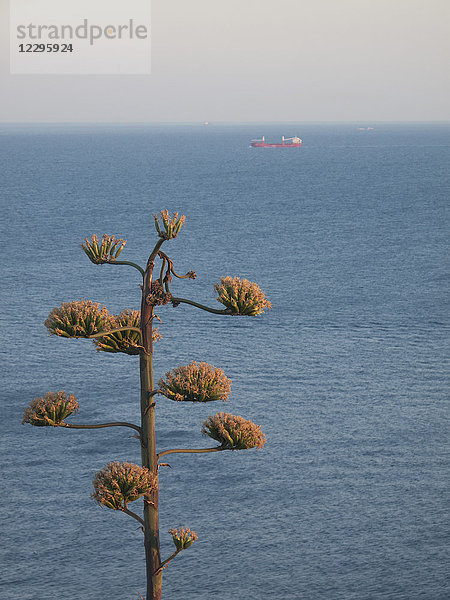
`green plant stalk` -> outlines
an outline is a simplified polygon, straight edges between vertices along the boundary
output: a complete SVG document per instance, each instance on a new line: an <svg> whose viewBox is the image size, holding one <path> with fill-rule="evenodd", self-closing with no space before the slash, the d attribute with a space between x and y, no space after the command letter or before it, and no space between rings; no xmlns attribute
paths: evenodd
<svg viewBox="0 0 450 600"><path fill-rule="evenodd" d="M174 453L207 453L228 450L228 449L221 446L218 447L203 449L172 449L161 452L157 455L158 460L163 456Z"/></svg>
<svg viewBox="0 0 450 600"><path fill-rule="evenodd" d="M143 279L141 310L142 349L140 353L141 410L141 443L142 465L158 476L158 462L156 450L154 386L153 363L153 327L154 307L147 303L146 298L151 292L151 286L154 263L157 253L164 240L159 240L149 257ZM162 579L159 534L159 512L158 508L159 496L159 483L158 483L150 501L144 501L144 541L146 561L147 587L146 600L161 600L162 592Z"/></svg>
<svg viewBox="0 0 450 600"><path fill-rule="evenodd" d="M183 550L181 549L177 549L170 557L161 563L159 570L159 572L166 568L173 558L174 558Z"/></svg>
<svg viewBox="0 0 450 600"><path fill-rule="evenodd" d="M105 264L118 265L126 265L131 266L138 270L141 274L143 277L144 275L144 270L137 264L133 262L127 261L122 261L112 260L114 261L109 261Z"/></svg>
<svg viewBox="0 0 450 600"><path fill-rule="evenodd" d="M99 332L95 334L92 334L88 336L89 339L94 338L106 337L107 336L118 332L127 331L134 331L140 334L140 335L142 339L142 332L140 328L127 326L129 327L120 327L112 329Z"/></svg>
<svg viewBox="0 0 450 600"><path fill-rule="evenodd" d="M229 308L221 309L214 309L193 301L186 299L177 297L173 297L172 302L176 304L179 303L185 303L201 309L208 312L215 314L225 315L229 315L233 314Z"/></svg>
<svg viewBox="0 0 450 600"><path fill-rule="evenodd" d="M138 426L127 422L111 422L99 424L70 424L64 422L56 426L61 427L75 429L98 429L102 428L118 426L123 427L127 427L131 428L135 430L140 434L142 429Z"/></svg>

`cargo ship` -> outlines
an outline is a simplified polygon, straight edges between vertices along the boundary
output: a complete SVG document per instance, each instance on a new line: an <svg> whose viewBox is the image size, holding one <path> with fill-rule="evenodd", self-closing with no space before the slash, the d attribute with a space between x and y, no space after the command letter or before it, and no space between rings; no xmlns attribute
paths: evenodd
<svg viewBox="0 0 450 600"><path fill-rule="evenodd" d="M302 145L302 141L299 137L295 136L290 138L286 138L282 136L282 143L276 143L266 142L264 136L259 140L251 140L251 147L260 148L300 148Z"/></svg>

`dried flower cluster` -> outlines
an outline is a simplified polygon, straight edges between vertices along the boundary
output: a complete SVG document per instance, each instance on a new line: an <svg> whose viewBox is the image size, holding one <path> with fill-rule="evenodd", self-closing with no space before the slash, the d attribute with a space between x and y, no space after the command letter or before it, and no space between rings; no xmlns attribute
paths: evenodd
<svg viewBox="0 0 450 600"><path fill-rule="evenodd" d="M44 323L50 334L56 335L69 338L80 337L87 337L102 331L108 326L109 314L107 308L91 301L80 300L66 303L62 303L59 307L53 309Z"/></svg>
<svg viewBox="0 0 450 600"><path fill-rule="evenodd" d="M102 264L115 261L121 253L126 243L126 240L116 239L114 235L110 235L104 234L100 243L98 236L92 235L91 240L85 239L86 245L81 244L81 246L88 257L94 264Z"/></svg>
<svg viewBox="0 0 450 600"><path fill-rule="evenodd" d="M57 393L51 392L46 393L44 397L35 398L31 401L30 406L25 409L23 417L22 424L28 423L35 426L58 426L64 424L64 419L71 415L77 413L79 407L78 403L73 395L68 395L62 390Z"/></svg>
<svg viewBox="0 0 450 600"><path fill-rule="evenodd" d="M172 536L173 541L178 551L183 550L191 546L198 538L197 534L193 530L186 528L182 528L178 529L170 529L169 532Z"/></svg>
<svg viewBox="0 0 450 600"><path fill-rule="evenodd" d="M231 391L231 380L227 378L222 369L214 367L205 362L197 363L194 361L188 365L177 367L171 372L166 372L165 379L160 379L159 386L162 393L169 398L178 401L205 402L220 400L226 401Z"/></svg>
<svg viewBox="0 0 450 600"><path fill-rule="evenodd" d="M217 300L231 310L233 314L254 316L264 312L265 307L270 310L271 304L266 298L259 286L255 283L238 277L228 277L221 277L220 283L215 284L214 288L218 295Z"/></svg>
<svg viewBox="0 0 450 600"><path fill-rule="evenodd" d="M141 347L140 335L137 331L129 330L126 331L115 332L103 337L94 339L94 343L98 351L114 353L122 352L131 355L138 355ZM108 330L123 327L131 327L140 328L140 311L126 309L118 315L111 316L106 325ZM153 342L162 339L158 329L153 329Z"/></svg>
<svg viewBox="0 0 450 600"><path fill-rule="evenodd" d="M160 225L157 214L154 215L155 225L157 231L160 238L167 240L176 238L183 224L185 223L186 217L183 215L179 217L179 213L175 212L172 218L170 216L168 210L161 210L160 213L161 214L162 226Z"/></svg>
<svg viewBox="0 0 450 600"><path fill-rule="evenodd" d="M161 305L166 305L171 301L172 295L170 292L166 292L159 280L156 280L151 283L151 293L147 296L146 300L147 304L154 306Z"/></svg>
<svg viewBox="0 0 450 600"><path fill-rule="evenodd" d="M135 464L126 462L122 463L116 462L111 462L103 469L97 472L93 481L94 489L93 497L99 505L103 505L114 510L123 510L127 508L128 503L132 502L143 496L146 500L151 500L151 495L156 487L156 478L147 468L139 466Z"/></svg>
<svg viewBox="0 0 450 600"><path fill-rule="evenodd" d="M267 441L259 426L255 425L252 421L240 417L225 413L219 413L212 417L210 416L203 424L202 433L219 442L224 449L236 450L256 448L261 449Z"/></svg>

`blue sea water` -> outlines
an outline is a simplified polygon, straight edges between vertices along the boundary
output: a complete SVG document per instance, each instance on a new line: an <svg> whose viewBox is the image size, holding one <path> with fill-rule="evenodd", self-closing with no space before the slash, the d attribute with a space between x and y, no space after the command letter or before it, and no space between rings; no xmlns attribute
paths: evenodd
<svg viewBox="0 0 450 600"><path fill-rule="evenodd" d="M197 271L196 281L174 281L173 293L219 308L212 288L221 275L238 275L258 282L274 306L270 313L252 319L215 316L186 305L160 309L162 339L155 348L155 376L196 359L222 367L234 383L229 403L193 406L157 400L158 448L210 446L199 431L204 418L221 410L249 418L261 426L268 440L265 450L198 455L173 455L161 475L161 530L163 558L172 553L169 527L188 526L196 530L200 540L170 564L164 575L164 600L443 600L450 597L448 570L448 286L450 275L445 259L449 194L450 124L375 124L373 130L358 130L359 124L70 126L0 126L2 257L1 317L2 333L1 427L3 498L2 600L132 600L145 590L142 534L128 516L99 508L91 498L93 474L111 460L139 461L139 445L125 428L80 431L20 426L23 410L32 398L60 388L76 395L81 409L72 422L139 421L138 361L135 357L97 353L90 341L48 337L43 323L52 307L73 299L89 298L105 304L113 312L139 307L139 274L129 267L93 266L78 246L87 234L109 232L129 240L122 258L144 264L156 238L152 214L165 207L188 216L179 238L165 245L179 272ZM277 139L283 134L304 137L302 150L261 150L248 148L251 137Z"/></svg>

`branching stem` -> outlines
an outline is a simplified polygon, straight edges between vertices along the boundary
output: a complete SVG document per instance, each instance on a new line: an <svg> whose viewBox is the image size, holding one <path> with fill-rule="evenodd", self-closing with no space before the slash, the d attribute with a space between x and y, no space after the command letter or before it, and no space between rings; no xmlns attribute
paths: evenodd
<svg viewBox="0 0 450 600"><path fill-rule="evenodd" d="M67 428L76 429L96 429L116 426L127 427L131 428L137 431L141 436L141 428L137 425L131 423L125 422L108 422L110 423L96 424L76 424L62 423L56 426Z"/></svg>
<svg viewBox="0 0 450 600"><path fill-rule="evenodd" d="M181 549L177 549L169 558L162 562L159 568L154 574L155 575L157 574L167 567L173 558L174 558L183 550Z"/></svg>
<svg viewBox="0 0 450 600"><path fill-rule="evenodd" d="M222 310L210 308L199 303L183 298L173 297L171 302L175 304L180 303L185 303L196 307L211 313L223 315L229 315L233 314L229 307Z"/></svg>
<svg viewBox="0 0 450 600"><path fill-rule="evenodd" d="M144 269L137 264L133 262L127 261L119 261L115 260L113 261L109 261L103 264L120 265L126 265L131 266L138 270L141 274L143 277L144 275Z"/></svg>
<svg viewBox="0 0 450 600"><path fill-rule="evenodd" d="M158 460L163 456L168 454L177 453L205 453L221 451L228 449L221 446L217 447L204 449L172 449L161 452L157 455Z"/></svg>
<svg viewBox="0 0 450 600"><path fill-rule="evenodd" d="M178 274L174 271L173 265L173 261L164 253L162 251L158 251L158 256L162 259L163 259L168 262L168 267L167 276L171 277L170 276L170 274L172 274L176 277L180 279L185 279L192 278L192 276L193 272L191 271L182 276Z"/></svg>
<svg viewBox="0 0 450 600"><path fill-rule="evenodd" d="M163 258L163 259L160 272L160 276L159 278L161 286L163 285L164 273L167 261L166 262L166 258Z"/></svg>
<svg viewBox="0 0 450 600"><path fill-rule="evenodd" d="M139 522L142 526L142 527L146 527L145 526L144 520L135 513L127 508L128 507L122 507L120 510L126 514L130 516Z"/></svg>
<svg viewBox="0 0 450 600"><path fill-rule="evenodd" d="M110 330L104 331L88 336L90 338L95 338L104 337L110 334L111 334L122 331L134 331L140 334L141 341L142 339L142 332L140 328L135 327L131 327L127 326L129 327L123 327L115 328Z"/></svg>

